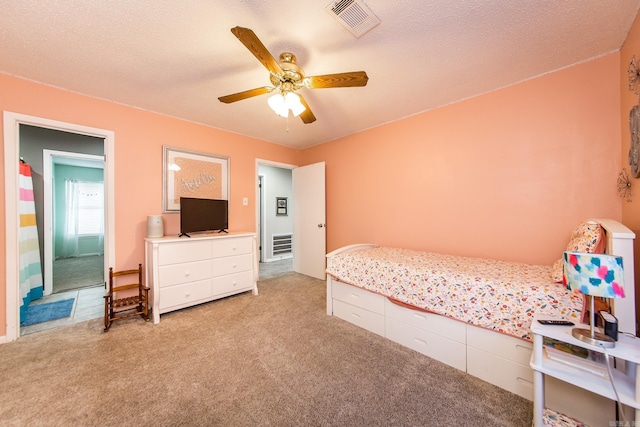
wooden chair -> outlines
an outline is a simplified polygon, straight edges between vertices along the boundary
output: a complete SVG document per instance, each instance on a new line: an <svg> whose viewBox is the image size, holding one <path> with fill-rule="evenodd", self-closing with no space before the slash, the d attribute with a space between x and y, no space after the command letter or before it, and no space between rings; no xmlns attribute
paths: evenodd
<svg viewBox="0 0 640 427"><path fill-rule="evenodd" d="M104 331L108 331L113 321L133 316L139 315L149 322L148 294L149 288L143 285L142 280L142 266L140 263L137 269L119 271L114 272L112 267L109 268L109 276L108 287L104 296L105 300ZM137 295L124 296L119 298L116 293L136 288L138 291ZM130 284L117 284L123 282L122 276L129 276L124 279ZM129 283L135 277L137 282Z"/></svg>

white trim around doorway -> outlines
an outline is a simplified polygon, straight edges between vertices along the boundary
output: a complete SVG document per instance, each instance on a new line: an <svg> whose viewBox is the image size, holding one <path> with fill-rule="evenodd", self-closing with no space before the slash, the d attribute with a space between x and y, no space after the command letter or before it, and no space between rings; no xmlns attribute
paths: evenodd
<svg viewBox="0 0 640 427"><path fill-rule="evenodd" d="M6 297L6 328L5 335L0 337L0 343L15 341L19 336L19 256L18 175L20 139L19 130L19 125L27 125L104 138L105 159L104 172L106 212L105 231L105 265L115 265L115 259L114 158L115 133L112 131L5 111L3 115L4 131L5 201L5 213L6 275L5 279Z"/></svg>

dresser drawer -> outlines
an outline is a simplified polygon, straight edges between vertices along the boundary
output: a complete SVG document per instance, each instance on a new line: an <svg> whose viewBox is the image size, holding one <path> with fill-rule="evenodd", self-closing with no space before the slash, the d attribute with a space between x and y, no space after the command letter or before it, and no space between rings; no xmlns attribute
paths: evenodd
<svg viewBox="0 0 640 427"><path fill-rule="evenodd" d="M192 240L183 242L167 243L159 246L158 251L159 266L212 259L212 244L211 240L204 240L200 241L196 240Z"/></svg>
<svg viewBox="0 0 640 427"><path fill-rule="evenodd" d="M347 303L354 306L359 307L378 314L384 314L385 297L354 286L348 285L338 281L332 281L332 294L333 298Z"/></svg>
<svg viewBox="0 0 640 427"><path fill-rule="evenodd" d="M239 237L237 238L214 239L213 244L213 257L224 257L243 254L253 254L253 237Z"/></svg>
<svg viewBox="0 0 640 427"><path fill-rule="evenodd" d="M245 255L241 255L222 258L217 258L213 260L213 276L217 277L249 270L252 270L253 257L250 253Z"/></svg>
<svg viewBox="0 0 640 427"><path fill-rule="evenodd" d="M212 260L204 260L206 261L201 261L179 264L163 266L159 267L159 271L158 284L160 288L207 279L212 277Z"/></svg>
<svg viewBox="0 0 640 427"><path fill-rule="evenodd" d="M198 301L210 299L212 296L212 279L202 280L203 281L192 282L185 284L173 286L161 289L160 296L159 309L161 310L172 307L188 306Z"/></svg>
<svg viewBox="0 0 640 427"><path fill-rule="evenodd" d="M253 271L245 271L239 273L227 275L222 277L217 277L213 279L213 295L233 294L234 293L246 291L253 288Z"/></svg>

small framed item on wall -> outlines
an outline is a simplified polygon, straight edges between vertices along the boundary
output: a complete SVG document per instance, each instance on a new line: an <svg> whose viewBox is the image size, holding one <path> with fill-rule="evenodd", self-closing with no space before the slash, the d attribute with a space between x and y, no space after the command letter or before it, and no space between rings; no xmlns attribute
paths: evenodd
<svg viewBox="0 0 640 427"><path fill-rule="evenodd" d="M276 215L280 216L284 216L288 215L288 202L286 197L276 197Z"/></svg>
<svg viewBox="0 0 640 427"><path fill-rule="evenodd" d="M228 200L229 196L229 158L210 154L163 146L163 213L178 213L180 209L180 197L186 197L206 199L219 199Z"/></svg>

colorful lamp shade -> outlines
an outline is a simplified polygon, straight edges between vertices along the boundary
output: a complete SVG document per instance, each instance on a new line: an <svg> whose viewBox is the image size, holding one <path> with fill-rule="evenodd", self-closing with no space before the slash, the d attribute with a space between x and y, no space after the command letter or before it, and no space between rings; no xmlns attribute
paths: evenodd
<svg viewBox="0 0 640 427"><path fill-rule="evenodd" d="M590 330L575 328L571 334L576 338L593 345L600 345L606 347L612 347L616 344L614 340L595 331L594 297L615 298L624 298L624 274L622 257L603 254L599 254L572 252L564 252L563 260L564 270L563 282L568 289L581 293L590 297Z"/></svg>
<svg viewBox="0 0 640 427"><path fill-rule="evenodd" d="M610 298L624 298L624 289L623 284L624 280L623 273L622 257L602 254L583 253L573 252L564 252L564 282L567 288L581 293L586 295Z"/></svg>

